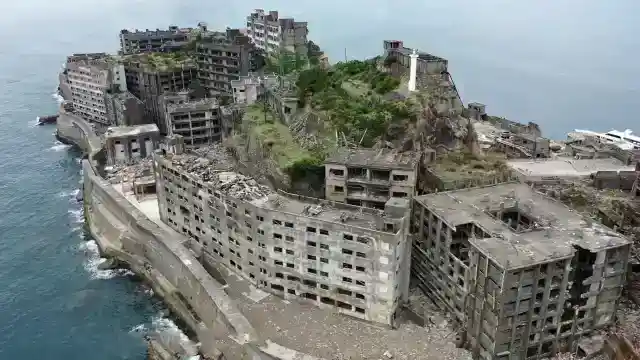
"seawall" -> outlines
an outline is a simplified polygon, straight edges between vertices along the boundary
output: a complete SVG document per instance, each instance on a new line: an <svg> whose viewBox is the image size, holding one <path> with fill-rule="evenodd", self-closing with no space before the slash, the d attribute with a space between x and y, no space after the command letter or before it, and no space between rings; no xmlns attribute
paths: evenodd
<svg viewBox="0 0 640 360"><path fill-rule="evenodd" d="M264 360L283 359L299 359L320 360L262 339L225 291L223 286L208 273L191 251L182 245L184 238L161 227L151 220L132 204L107 181L99 175L96 159L102 151L102 140L95 134L91 125L79 117L61 112L57 128L57 137L62 141L79 146L88 156L82 163L85 218L91 232L104 256L113 257L128 264L132 270L150 283L157 295L161 296L169 307L189 328L197 337L201 344L200 351L215 358L220 354L217 340L230 340L237 345L241 353L224 354L226 360L239 359Z"/></svg>

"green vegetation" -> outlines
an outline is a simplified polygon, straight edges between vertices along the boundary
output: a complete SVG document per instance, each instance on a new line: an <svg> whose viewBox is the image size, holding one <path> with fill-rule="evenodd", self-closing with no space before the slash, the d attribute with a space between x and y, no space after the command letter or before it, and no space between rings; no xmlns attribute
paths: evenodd
<svg viewBox="0 0 640 360"><path fill-rule="evenodd" d="M306 56L298 53L285 50L281 50L279 53L265 58L265 65L264 69L265 73L274 73L282 75L286 75L297 72L309 67L310 59Z"/></svg>
<svg viewBox="0 0 640 360"><path fill-rule="evenodd" d="M309 102L313 109L322 113L329 121L329 126L334 132L343 133L349 140L367 147L372 146L379 138L383 137L391 123L403 121L411 116L408 105L403 101L385 101L381 95L385 95L398 87L400 81L377 69L376 61L350 61L345 63L339 63L328 70L315 67L302 71L299 75L297 82L299 107L303 107Z"/></svg>
<svg viewBox="0 0 640 360"><path fill-rule="evenodd" d="M496 177L502 177L506 176L510 173L510 169L506 162L506 158L504 154L496 153L486 153L482 158L478 158L468 151L456 151L437 158L432 167L436 175L444 181L457 181L468 182L481 181Z"/></svg>
<svg viewBox="0 0 640 360"><path fill-rule="evenodd" d="M268 152L271 158L277 163L278 167L293 177L301 176L311 168L322 166L323 158L315 155L310 151L303 148L293 137L288 127L280 122L269 112L265 113L262 107L258 105L248 107L243 119L243 125L246 130L246 134L252 139L258 142L264 151Z"/></svg>
<svg viewBox="0 0 640 360"><path fill-rule="evenodd" d="M178 69L186 65L193 65L195 60L186 52L179 51L181 52L163 53L147 53L130 55L125 58L125 61L137 62L147 67L152 70L163 71L169 71Z"/></svg>

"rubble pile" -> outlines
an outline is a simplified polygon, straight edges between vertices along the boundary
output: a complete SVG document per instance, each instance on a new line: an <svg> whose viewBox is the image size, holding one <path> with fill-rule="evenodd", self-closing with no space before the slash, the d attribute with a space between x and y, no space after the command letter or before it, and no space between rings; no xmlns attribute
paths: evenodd
<svg viewBox="0 0 640 360"><path fill-rule="evenodd" d="M144 158L146 159L141 159L132 164L118 164L111 166L105 167L106 179L111 183L119 183L124 181L128 181L147 176L153 176L153 162L151 158Z"/></svg>
<svg viewBox="0 0 640 360"><path fill-rule="evenodd" d="M172 155L170 158L174 166L182 169L195 177L199 178L212 189L214 189L226 194L242 200L249 201L268 196L274 192L267 186L259 184L255 179L236 172L233 161L228 152L220 145L215 145L207 147L195 149L191 153L187 154Z"/></svg>

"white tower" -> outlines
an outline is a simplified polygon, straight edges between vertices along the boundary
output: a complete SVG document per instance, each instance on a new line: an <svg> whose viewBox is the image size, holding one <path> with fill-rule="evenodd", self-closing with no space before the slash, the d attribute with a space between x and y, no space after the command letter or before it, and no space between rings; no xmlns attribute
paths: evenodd
<svg viewBox="0 0 640 360"><path fill-rule="evenodd" d="M412 54L410 56L410 70L408 86L408 90L411 92L416 91L416 83L417 65L418 53L416 49L414 49Z"/></svg>

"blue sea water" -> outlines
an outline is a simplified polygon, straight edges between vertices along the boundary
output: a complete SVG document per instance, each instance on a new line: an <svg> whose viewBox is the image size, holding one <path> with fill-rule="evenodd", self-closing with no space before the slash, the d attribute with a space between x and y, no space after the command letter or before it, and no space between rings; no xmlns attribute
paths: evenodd
<svg viewBox="0 0 640 360"><path fill-rule="evenodd" d="M517 120L538 122L549 136L560 137L573 128L640 130L637 107L640 90L640 68L637 63L640 2L628 0L605 2L599 0L449 1L382 0L322 1L247 1L232 3L219 1L107 0L27 0L0 2L0 204L0 359L43 359L62 360L85 359L144 359L142 333L133 330L168 324L158 316L162 308L143 287L122 273L98 272L96 246L83 231L81 208L72 198L80 182L78 152L54 142L52 127L33 127L36 116L55 113L57 104L52 95L64 57L73 52L114 51L118 45L117 32L122 28L155 28L173 24L194 26L198 21L207 21L211 28L243 25L246 14L253 8L280 9L283 14L310 21L310 37L324 47L332 61L379 55L383 38L404 39L407 45L448 58L454 78L465 101L485 102L490 112Z"/></svg>

